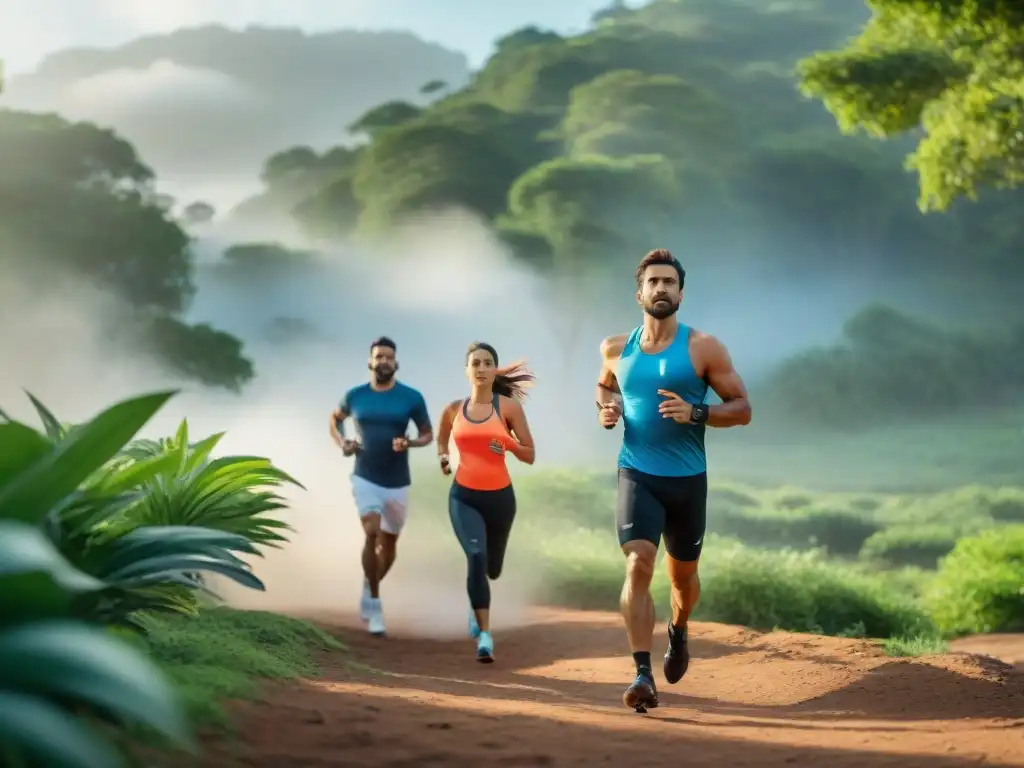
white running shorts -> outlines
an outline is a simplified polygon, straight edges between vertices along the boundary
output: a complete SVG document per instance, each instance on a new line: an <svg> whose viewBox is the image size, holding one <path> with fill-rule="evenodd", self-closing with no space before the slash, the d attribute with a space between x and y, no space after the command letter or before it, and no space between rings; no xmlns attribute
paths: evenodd
<svg viewBox="0 0 1024 768"><path fill-rule="evenodd" d="M378 514L381 518L381 530L387 534L399 535L407 520L409 486L394 488L382 487L356 475L350 475L353 496L360 520L370 514Z"/></svg>

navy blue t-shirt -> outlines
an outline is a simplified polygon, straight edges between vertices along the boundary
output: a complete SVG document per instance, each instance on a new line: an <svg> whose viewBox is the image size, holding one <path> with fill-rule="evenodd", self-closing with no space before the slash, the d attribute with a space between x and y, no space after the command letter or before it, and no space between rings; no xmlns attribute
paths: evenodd
<svg viewBox="0 0 1024 768"><path fill-rule="evenodd" d="M368 383L353 388L345 394L340 404L341 410L351 416L355 424L362 450L355 455L354 474L381 487L400 488L411 484L408 451L394 452L392 445L393 438L405 436L411 420L422 433L431 429L431 423L424 398L420 392L397 381L389 390L374 390Z"/></svg>

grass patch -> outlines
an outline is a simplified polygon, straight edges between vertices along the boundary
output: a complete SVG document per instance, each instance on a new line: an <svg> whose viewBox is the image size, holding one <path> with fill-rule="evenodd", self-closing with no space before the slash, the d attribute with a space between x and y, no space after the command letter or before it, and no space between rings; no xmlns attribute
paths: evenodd
<svg viewBox="0 0 1024 768"><path fill-rule="evenodd" d="M190 715L196 723L226 725L228 720L220 703L228 699L250 698L256 695L260 680L273 679L282 680L314 675L318 671L312 655L318 651L343 648L341 643L307 622L268 612L235 610L222 607L204 609L196 618L177 616L151 616L144 619L148 633L147 643L150 653L177 686Z"/></svg>
<svg viewBox="0 0 1024 768"><path fill-rule="evenodd" d="M941 654L949 651L948 643L937 634L921 634L913 636L899 636L886 639L882 645L884 651L888 656L897 657L914 657Z"/></svg>

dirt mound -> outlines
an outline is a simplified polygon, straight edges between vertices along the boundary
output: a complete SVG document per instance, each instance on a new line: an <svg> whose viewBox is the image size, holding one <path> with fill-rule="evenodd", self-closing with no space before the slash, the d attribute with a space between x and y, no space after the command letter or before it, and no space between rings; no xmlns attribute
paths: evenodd
<svg viewBox="0 0 1024 768"><path fill-rule="evenodd" d="M208 765L271 768L330 766L590 766L638 759L645 765L767 766L808 764L842 767L1024 765L1024 673L980 655L952 654L916 660L891 659L869 642L783 633L761 634L737 627L692 623L690 648L695 660L683 681L674 687L660 682L661 707L641 716L621 706L621 695L633 672L619 616L612 614L545 611L529 626L497 635L495 665L476 664L471 641L441 642L396 636L378 641L353 626L334 629L351 651L326 659L323 678L270 691L264 701L239 707L243 745L218 738L210 741ZM665 627L660 626L655 656L664 653Z"/></svg>
<svg viewBox="0 0 1024 768"><path fill-rule="evenodd" d="M965 653L990 657L1012 666L1024 673L1024 634L991 634L964 638L951 644L952 650Z"/></svg>

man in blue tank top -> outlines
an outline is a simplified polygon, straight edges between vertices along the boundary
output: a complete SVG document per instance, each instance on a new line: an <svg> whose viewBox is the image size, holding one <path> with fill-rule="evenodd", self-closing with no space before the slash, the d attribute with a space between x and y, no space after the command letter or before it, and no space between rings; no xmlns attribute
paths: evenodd
<svg viewBox="0 0 1024 768"><path fill-rule="evenodd" d="M354 500L365 534L362 562L365 579L359 614L372 634L382 636L385 630L379 592L380 583L395 561L397 541L407 517L408 492L412 482L407 449L429 445L433 440L431 423L424 399L420 392L397 381L395 375L398 369L395 343L387 337L380 337L371 343L369 365L371 375L369 383L349 389L330 418L330 435L346 456L355 456L354 468L350 478ZM345 436L345 420L350 417L355 421L358 438ZM417 426L419 436L410 439L406 434L410 420Z"/></svg>
<svg viewBox="0 0 1024 768"><path fill-rule="evenodd" d="M747 425L752 414L744 383L735 370L727 349L714 337L678 322L676 314L682 300L685 271L668 250L656 249L645 256L636 270L637 301L644 310L643 324L629 333L606 338L601 344L602 366L597 388L598 421L605 429L613 429L621 418L625 430L618 461L617 523L620 545L627 558L627 575L620 600L637 674L622 698L626 705L640 712L659 705L650 657L656 614L649 590L660 540L664 538L668 573L671 583L671 618L668 625L668 649L664 658L664 676L671 685L679 681L688 668L687 621L700 596L697 569L705 531L707 492L705 428ZM705 398L709 387L723 400L721 405L706 405Z"/></svg>

